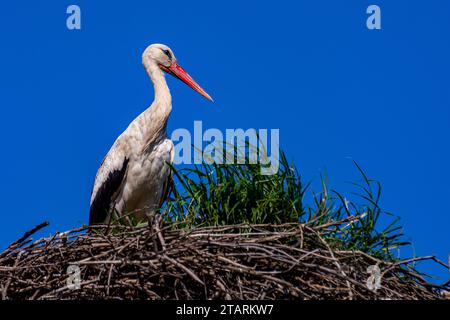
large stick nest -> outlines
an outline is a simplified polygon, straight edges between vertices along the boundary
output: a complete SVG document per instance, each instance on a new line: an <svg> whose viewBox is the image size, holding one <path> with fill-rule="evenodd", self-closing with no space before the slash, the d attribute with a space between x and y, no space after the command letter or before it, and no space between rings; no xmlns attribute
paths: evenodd
<svg viewBox="0 0 450 320"><path fill-rule="evenodd" d="M385 262L362 252L332 249L326 240L327 229L335 223L318 226L307 224L260 225L241 225L197 228L193 230L183 230L162 224L158 216L147 228L131 228L123 226L99 226L94 230L88 227L76 229L31 242L30 235L46 225L42 224L28 232L0 254L0 294L3 299L436 299L443 298L441 292L449 285L439 286L433 285L407 266L413 261L431 259L443 265L432 256L396 262ZM374 265L381 269L381 287L377 289L370 285L373 278L368 272ZM78 269L81 281L79 290L75 278ZM352 223L348 219L334 224Z"/></svg>

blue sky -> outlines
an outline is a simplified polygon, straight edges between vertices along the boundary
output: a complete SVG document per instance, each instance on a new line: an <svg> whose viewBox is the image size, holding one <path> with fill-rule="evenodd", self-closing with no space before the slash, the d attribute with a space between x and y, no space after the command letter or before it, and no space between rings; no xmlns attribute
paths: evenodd
<svg viewBox="0 0 450 320"><path fill-rule="evenodd" d="M213 106L176 79L168 79L173 95L173 109L168 133L177 128L193 129L193 120L203 120L203 128L279 128L282 148L296 164L306 180L318 181L320 173L327 171L331 187L344 193L352 190L347 182L360 179L350 159L356 160L369 175L383 184L382 207L402 218L407 239L412 240L417 255L434 254L446 262L450 247L449 227L450 133L450 2L445 0L413 1L312 0L308 1L147 1L122 2L74 0L53 2L25 1L3 3L0 13L0 90L2 153L0 160L1 202L0 247L4 247L40 221L49 220L52 225L39 235L68 229L87 222L91 187L98 166L116 138L134 118L150 104L153 98L152 86L141 65L141 53L150 43L165 43L173 49L180 63L216 99ZM79 4L82 14L82 30L70 31L66 28L66 7L71 4ZM382 12L382 30L371 31L366 28L366 8L371 4L380 5ZM421 269L434 274L442 281L449 279L449 271L424 263Z"/></svg>

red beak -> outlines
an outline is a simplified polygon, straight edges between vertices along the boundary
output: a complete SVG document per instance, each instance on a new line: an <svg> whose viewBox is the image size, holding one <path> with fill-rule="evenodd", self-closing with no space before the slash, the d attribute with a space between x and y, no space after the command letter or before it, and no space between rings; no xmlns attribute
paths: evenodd
<svg viewBox="0 0 450 320"><path fill-rule="evenodd" d="M213 100L194 80L181 66L176 63L178 62L172 62L171 67L167 67L160 64L160 68L164 71L168 73L182 81L194 90L210 101L214 101Z"/></svg>

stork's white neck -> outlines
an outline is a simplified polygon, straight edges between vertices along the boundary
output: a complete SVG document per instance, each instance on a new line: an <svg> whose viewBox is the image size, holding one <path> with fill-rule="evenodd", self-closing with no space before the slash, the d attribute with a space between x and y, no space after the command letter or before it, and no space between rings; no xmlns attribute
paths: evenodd
<svg viewBox="0 0 450 320"><path fill-rule="evenodd" d="M171 105L171 95L163 72L154 60L148 60L144 61L144 65L147 72L149 76L153 83L155 95L155 102L162 103L166 105Z"/></svg>
<svg viewBox="0 0 450 320"><path fill-rule="evenodd" d="M153 83L155 97L153 102L150 107L145 110L136 120L136 123L142 135L143 141L143 148L146 149L151 146L153 142L157 141L166 135L166 125L172 109L172 98L164 74L155 61L149 59L143 61L144 66L149 76Z"/></svg>

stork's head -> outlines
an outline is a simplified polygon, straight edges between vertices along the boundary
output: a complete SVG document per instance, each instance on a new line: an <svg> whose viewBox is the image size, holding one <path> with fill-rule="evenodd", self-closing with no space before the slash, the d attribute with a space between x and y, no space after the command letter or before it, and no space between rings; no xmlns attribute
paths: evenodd
<svg viewBox="0 0 450 320"><path fill-rule="evenodd" d="M168 46L161 44L153 44L146 48L143 54L143 61L144 65L149 64L154 64L160 68L163 71L177 78L182 81L194 90L196 91L204 97L211 101L213 101L211 97L203 90L183 68L178 64L174 54L172 50Z"/></svg>

